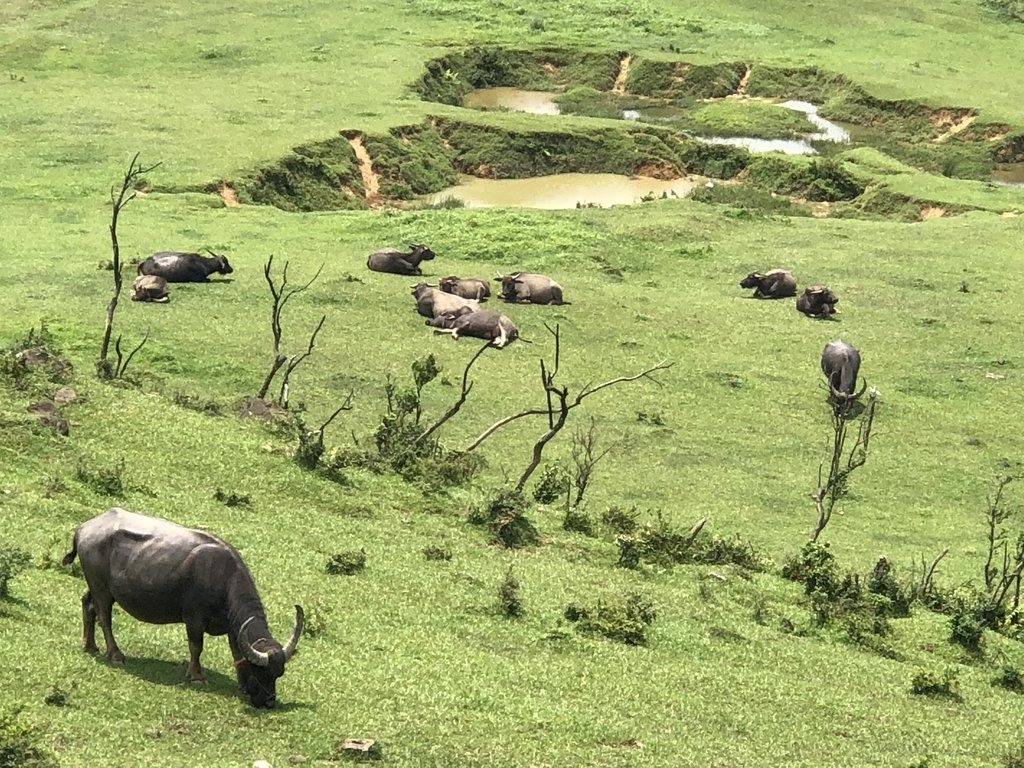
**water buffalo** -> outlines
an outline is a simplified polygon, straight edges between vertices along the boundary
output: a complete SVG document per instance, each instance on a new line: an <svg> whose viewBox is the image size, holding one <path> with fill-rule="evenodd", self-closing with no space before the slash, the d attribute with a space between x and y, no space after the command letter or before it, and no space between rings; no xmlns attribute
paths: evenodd
<svg viewBox="0 0 1024 768"><path fill-rule="evenodd" d="M834 304L838 303L838 299L830 289L825 286L816 285L806 287L796 300L796 307L799 312L811 317L827 318L836 313Z"/></svg>
<svg viewBox="0 0 1024 768"><path fill-rule="evenodd" d="M138 265L138 274L162 277L169 282L205 282L209 280L209 275L214 273L229 274L234 272L226 257L213 253L208 257L196 253L165 251L153 254Z"/></svg>
<svg viewBox="0 0 1024 768"><path fill-rule="evenodd" d="M480 310L457 314L444 314L426 322L436 328L435 333L450 333L455 341L461 336L468 336L490 340L493 346L501 348L518 337L518 330L509 317L495 310Z"/></svg>
<svg viewBox="0 0 1024 768"><path fill-rule="evenodd" d="M423 283L419 283L412 288L411 294L416 298L418 314L428 318L434 318L447 313L459 313L479 310L479 304L476 300L463 298L453 294L443 292L440 288Z"/></svg>
<svg viewBox="0 0 1024 768"><path fill-rule="evenodd" d="M788 271L781 269L774 269L764 273L752 272L739 283L741 288L754 288L753 298L762 299L771 299L795 296L797 284L794 276Z"/></svg>
<svg viewBox="0 0 1024 768"><path fill-rule="evenodd" d="M831 401L835 407L841 408L856 401L866 388L866 381L859 391L855 392L857 377L861 361L860 353L855 347L841 340L830 341L824 348L821 357L821 368L827 379Z"/></svg>
<svg viewBox="0 0 1024 768"><path fill-rule="evenodd" d="M374 271L406 275L421 275L420 262L426 260L431 260L435 258L435 253L424 244L410 244L410 252L406 253L394 248L387 248L376 251L368 255L367 266L370 270Z"/></svg>
<svg viewBox="0 0 1024 768"><path fill-rule="evenodd" d="M466 299L471 299L482 301L490 296L490 290L488 282L482 278L459 278L455 276L446 276L439 281L439 287L442 291L459 296Z"/></svg>
<svg viewBox="0 0 1024 768"><path fill-rule="evenodd" d="M132 287L131 300L138 301L165 303L169 301L167 279L153 275L141 275L134 280Z"/></svg>
<svg viewBox="0 0 1024 768"><path fill-rule="evenodd" d="M95 623L98 618L110 661L123 664L124 657L112 634L111 613L115 602L136 619L153 624L185 623L191 657L187 673L192 682L206 682L199 662L205 635L227 635L240 686L254 707L273 707L276 700L276 680L285 673L285 664L294 654L303 626L303 610L296 604L296 623L291 636L283 646L272 638L253 578L238 552L231 545L206 532L186 528L167 520L114 507L90 519L76 529L71 550L61 561L68 566L78 555L88 588L82 599L83 648L96 654Z"/></svg>
<svg viewBox="0 0 1024 768"><path fill-rule="evenodd" d="M562 287L550 278L540 274L524 272L515 272L510 274L496 276L495 280L500 282L501 286L500 296L505 301L517 303L553 304L570 304L563 300Z"/></svg>

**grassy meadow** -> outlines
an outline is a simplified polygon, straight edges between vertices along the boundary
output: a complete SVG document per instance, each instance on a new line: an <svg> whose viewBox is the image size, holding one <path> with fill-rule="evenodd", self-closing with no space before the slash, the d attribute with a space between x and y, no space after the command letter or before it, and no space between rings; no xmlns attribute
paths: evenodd
<svg viewBox="0 0 1024 768"><path fill-rule="evenodd" d="M985 591L986 519L998 478L1019 473L1024 444L1015 416L1024 410L1019 313L1011 298L1024 290L1024 190L932 173L874 147L850 146L834 158L868 190L845 210L871 215L785 216L755 207L670 199L602 210L426 209L395 203L376 210L289 212L267 205L228 206L213 189L275 163L295 147L355 131L378 137L434 116L521 131L619 131L611 119L484 113L421 100L412 88L428 61L476 45L619 51L655 60L818 68L840 74L878 98L974 110L978 122L1024 130L1024 107L1014 88L1024 29L978 2L864 3L843 10L797 2L536 2L409 0L391 7L314 1L301 4L8 0L0 6L0 349L0 575L11 552L29 555L0 607L0 765L49 765L10 745L30 742L60 765L331 765L351 759L339 746L347 737L378 740L382 766L1012 766L1021 764L1020 693L1004 683L1024 666L1018 626L1010 619L973 651L951 641L951 614L917 604L877 635L821 618L801 584L779 574L806 542L816 519L811 495L832 437L819 353L840 336L862 350L861 376L880 391L870 452L822 537L841 569L865 580L883 555L907 583L946 549L934 580L948 599ZM326 318L312 354L291 374L290 407L309 428L321 424L352 392L354 404L325 430L326 458L370 451L386 408L385 383L411 388L411 364L432 353L442 373L421 392L425 424L457 400L463 370L481 342L432 334L413 309L410 278L367 271L371 250L423 241L437 253L423 279L527 270L554 276L571 305L501 305L526 339L478 358L466 404L436 435L446 451L461 451L500 417L543 404L538 360L553 358L552 324L561 330L560 382L571 392L668 361L668 370L588 396L544 452L544 468L571 470L573 435L593 424L602 458L579 511L592 521L593 536L563 528L563 502L529 506L540 543L504 549L467 518L521 474L547 420L519 419L480 445L481 472L458 486L349 464L333 478L295 463L296 429L236 418L241 398L255 394L271 363L270 297L262 269L270 255L296 285L323 274L284 309L284 354L302 353L319 318ZM210 685L186 684L187 645L183 627L143 625L115 608L114 630L129 661L121 668L80 650L82 579L58 564L77 524L115 504L211 531L236 545L252 570L277 639L287 638L296 602L307 610L307 632L278 687L278 708L255 712L238 694L226 639L208 638L203 658ZM204 285L174 285L168 305L133 303L123 293L114 324L127 349L149 334L122 381L102 381L93 374L112 285L109 194L137 151L143 164L161 163L119 218L120 253L127 264L159 250L213 250L229 257L234 273ZM765 567L652 560L624 569L614 531L601 521L610 508L680 533L707 517L703 537L752 546ZM818 322L795 312L792 300L756 302L737 284L749 271L789 268L803 285L828 283L840 298L836 319ZM654 608L643 644L632 645L580 631L566 608L615 605L632 598ZM13 376L11 362L31 329L74 366L70 374ZM75 389L66 438L43 425L26 408L65 385ZM1003 531L1011 559L1021 530L1021 483L1007 485ZM367 567L350 577L326 572L332 555L363 550ZM510 574L518 581L523 615L508 617L498 589ZM952 681L945 695L916 695L911 689L925 677ZM963 213L917 221L928 207ZM884 215L911 200L911 215Z"/></svg>

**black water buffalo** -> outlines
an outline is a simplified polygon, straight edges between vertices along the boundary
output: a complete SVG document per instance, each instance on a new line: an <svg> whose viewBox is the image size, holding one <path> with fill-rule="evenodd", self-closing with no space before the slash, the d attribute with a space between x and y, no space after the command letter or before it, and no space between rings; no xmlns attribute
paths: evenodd
<svg viewBox="0 0 1024 768"><path fill-rule="evenodd" d="M861 361L860 353L855 347L841 340L830 341L824 348L821 357L821 368L827 379L830 395L830 401L839 409L857 400L866 388L866 381L859 391L855 391L857 378Z"/></svg>
<svg viewBox="0 0 1024 768"><path fill-rule="evenodd" d="M435 333L450 333L455 341L460 335L490 340L493 346L501 348L518 337L518 330L510 318L496 310L480 310L457 314L444 314L426 322L436 328Z"/></svg>
<svg viewBox="0 0 1024 768"><path fill-rule="evenodd" d="M165 303L169 301L167 279L153 275L141 275L133 281L131 296L131 300L138 301Z"/></svg>
<svg viewBox="0 0 1024 768"><path fill-rule="evenodd" d="M501 283L500 297L505 301L517 303L553 304L570 304L564 300L561 286L549 277L540 274L524 272L516 272L506 275L498 275L495 279Z"/></svg>
<svg viewBox="0 0 1024 768"><path fill-rule="evenodd" d="M455 276L446 276L439 281L439 287L442 291L459 296L466 299L473 299L479 301L483 301L490 296L490 290L488 282L482 278L459 278Z"/></svg>
<svg viewBox="0 0 1024 768"><path fill-rule="evenodd" d="M781 269L774 269L764 273L752 272L739 283L741 288L754 288L753 298L762 299L771 299L795 296L797 285L795 277L788 271Z"/></svg>
<svg viewBox="0 0 1024 768"><path fill-rule="evenodd" d="M90 653L99 652L95 640L95 623L98 618L110 661L121 664L125 659L112 634L111 613L115 602L136 619L153 624L185 623L191 657L187 675L194 682L206 682L199 662L205 635L227 634L240 686L254 707L273 707L276 700L276 679L285 673L285 664L294 653L303 627L303 610L296 604L296 626L284 647L272 637L252 576L238 552L224 541L204 531L189 529L164 519L113 507L80 525L74 534L72 549L61 561L68 566L78 555L88 588L82 599L83 647Z"/></svg>
<svg viewBox="0 0 1024 768"><path fill-rule="evenodd" d="M836 313L835 305L839 300L831 290L825 286L816 285L806 287L796 300L796 307L799 312L811 317L827 318Z"/></svg>
<svg viewBox="0 0 1024 768"><path fill-rule="evenodd" d="M476 300L468 299L440 290L440 288L423 283L419 283L412 288L411 294L416 298L418 314L428 318L434 318L449 313L460 313L480 310L479 304Z"/></svg>
<svg viewBox="0 0 1024 768"><path fill-rule="evenodd" d="M162 277L169 282L205 282L209 280L209 275L214 273L229 274L234 271L225 257L211 252L209 257L197 253L164 251L152 255L138 265L138 274Z"/></svg>
<svg viewBox="0 0 1024 768"><path fill-rule="evenodd" d="M435 258L435 253L424 244L410 244L410 252L406 253L394 248L387 248L376 251L368 255L367 266L370 270L374 271L406 275L421 275L420 262L426 260L431 260Z"/></svg>

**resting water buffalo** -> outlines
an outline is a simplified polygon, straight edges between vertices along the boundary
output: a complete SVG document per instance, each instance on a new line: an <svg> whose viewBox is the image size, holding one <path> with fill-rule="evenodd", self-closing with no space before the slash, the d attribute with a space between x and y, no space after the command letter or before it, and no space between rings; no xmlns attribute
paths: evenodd
<svg viewBox="0 0 1024 768"><path fill-rule="evenodd" d="M861 360L859 351L851 345L841 340L837 340L828 343L823 350L821 358L821 367L828 382L831 402L837 407L842 407L857 400L866 388L866 381L859 391L855 392L856 382Z"/></svg>
<svg viewBox="0 0 1024 768"><path fill-rule="evenodd" d="M134 280L132 287L131 300L164 303L169 301L167 279L153 275L141 275Z"/></svg>
<svg viewBox="0 0 1024 768"><path fill-rule="evenodd" d="M374 271L407 275L422 275L419 265L422 260L431 260L435 258L435 253L424 244L410 244L411 251L406 253L394 248L387 248L376 251L368 255L367 266L370 270Z"/></svg>
<svg viewBox="0 0 1024 768"><path fill-rule="evenodd" d="M507 302L545 304L570 304L563 300L562 287L550 278L540 274L524 272L515 272L507 275L499 275L494 279L501 283L500 297Z"/></svg>
<svg viewBox="0 0 1024 768"><path fill-rule="evenodd" d="M195 253L169 251L155 253L138 265L139 275L152 275L161 277L170 282L204 282L209 280L209 275L213 273L229 274L234 271L225 257L213 253L208 257Z"/></svg>
<svg viewBox="0 0 1024 768"><path fill-rule="evenodd" d="M251 574L237 551L231 545L206 532L186 528L162 518L112 508L77 527L71 550L61 561L68 566L78 555L88 588L82 599L83 645L87 652L99 652L95 642L95 623L98 618L110 661L120 663L125 659L116 642L111 627L112 606L115 602L136 619L153 624L185 623L191 657L187 675L195 682L206 682L199 662L205 635L227 634L240 686L254 707L274 707L276 679L285 673L285 664L294 654L303 625L303 610L296 604L296 624L290 638L284 646L274 640L267 625L265 613Z"/></svg>
<svg viewBox="0 0 1024 768"><path fill-rule="evenodd" d="M511 319L498 311L490 310L479 310L455 315L445 314L426 322L436 328L435 333L450 333L455 341L461 336L468 336L490 340L493 346L501 348L518 337L518 331Z"/></svg>
<svg viewBox="0 0 1024 768"><path fill-rule="evenodd" d="M446 293L439 288L423 283L419 283L413 287L411 293L416 299L418 314L428 318L434 318L449 313L456 314L480 310L479 303L475 300L463 298L454 294Z"/></svg>
<svg viewBox="0 0 1024 768"><path fill-rule="evenodd" d="M482 278L459 278L455 276L446 276L439 281L439 287L442 291L459 296L466 299L471 299L482 301L491 295L488 282Z"/></svg>
<svg viewBox="0 0 1024 768"><path fill-rule="evenodd" d="M808 316L822 318L827 318L836 312L834 304L838 303L838 299L827 286L807 286L796 299L796 307L798 311Z"/></svg>
<svg viewBox="0 0 1024 768"><path fill-rule="evenodd" d="M795 296L797 284L794 276L788 271L781 269L774 269L764 273L752 272L739 283L741 288L754 288L753 298L762 299L771 299Z"/></svg>

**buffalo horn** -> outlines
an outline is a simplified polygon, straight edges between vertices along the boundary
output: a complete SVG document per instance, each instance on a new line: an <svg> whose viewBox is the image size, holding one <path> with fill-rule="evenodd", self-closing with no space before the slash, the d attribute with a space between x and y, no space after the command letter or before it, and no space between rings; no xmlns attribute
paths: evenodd
<svg viewBox="0 0 1024 768"><path fill-rule="evenodd" d="M298 641L303 629L304 623L304 612L300 605L295 605L296 615L296 622L291 636L283 648L286 661L292 657L296 650Z"/></svg>
<svg viewBox="0 0 1024 768"><path fill-rule="evenodd" d="M269 664L270 657L268 653L256 650L245 634L247 626L255 617L251 617L244 622L239 630L238 640L238 644L246 659L255 666L267 667Z"/></svg>

